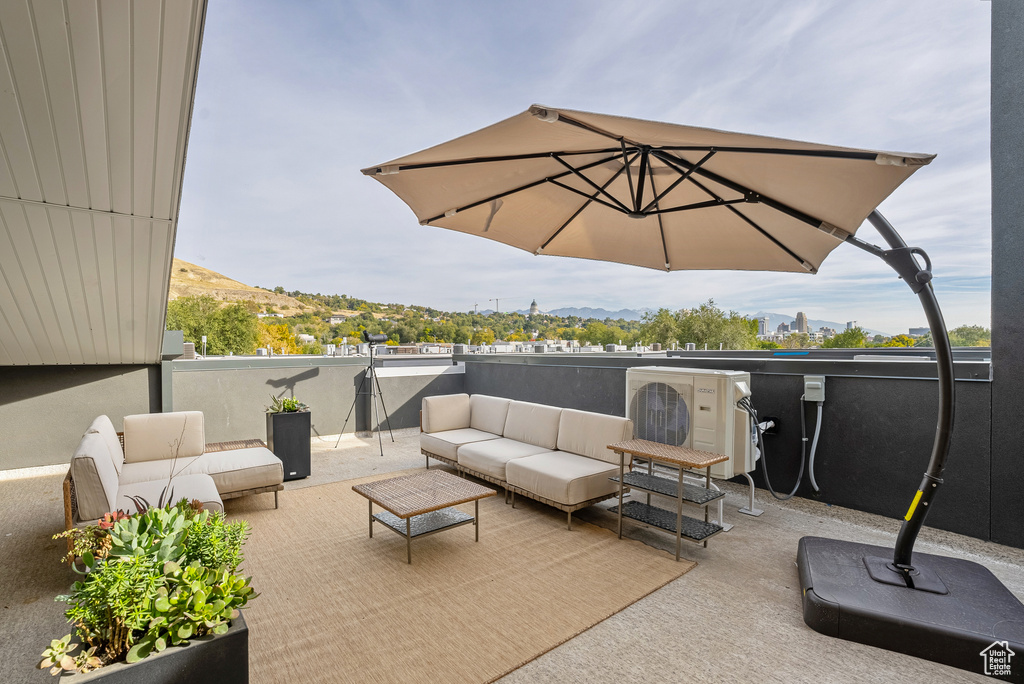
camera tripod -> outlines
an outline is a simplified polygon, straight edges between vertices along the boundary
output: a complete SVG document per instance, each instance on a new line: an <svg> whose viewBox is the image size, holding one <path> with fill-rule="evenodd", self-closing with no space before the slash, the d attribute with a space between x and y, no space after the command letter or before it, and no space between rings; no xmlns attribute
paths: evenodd
<svg viewBox="0 0 1024 684"><path fill-rule="evenodd" d="M380 412L383 413L392 442L395 441L384 401L377 377L374 364L374 351L376 342L369 343L369 366L360 383L338 439L335 448L339 445L342 437L360 396L365 396L364 387L369 378L371 400L374 420L377 427L378 438L381 458L383 455L383 445L381 431ZM379 396L381 411L377 406Z"/></svg>

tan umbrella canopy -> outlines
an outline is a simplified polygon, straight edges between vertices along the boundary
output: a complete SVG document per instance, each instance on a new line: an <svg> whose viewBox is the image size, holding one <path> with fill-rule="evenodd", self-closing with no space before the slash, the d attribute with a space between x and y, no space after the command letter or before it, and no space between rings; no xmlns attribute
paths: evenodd
<svg viewBox="0 0 1024 684"><path fill-rule="evenodd" d="M885 152L838 147L534 105L525 112L449 142L363 170L389 188L410 206L420 223L485 237L537 254L568 256L631 264L662 270L720 269L816 272L826 255L855 232L877 205L934 155Z"/></svg>

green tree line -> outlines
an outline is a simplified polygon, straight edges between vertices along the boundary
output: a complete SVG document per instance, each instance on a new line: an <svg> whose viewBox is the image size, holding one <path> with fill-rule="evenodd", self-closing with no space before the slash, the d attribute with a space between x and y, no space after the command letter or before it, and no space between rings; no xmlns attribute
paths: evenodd
<svg viewBox="0 0 1024 684"><path fill-rule="evenodd" d="M253 302L223 304L209 296L185 297L168 302L167 330L183 330L185 339L201 349L201 337L206 334L208 355L253 354L257 347L271 347L277 353L321 354L324 344L358 343L363 331L387 336L390 344L425 342L491 344L499 340L512 342L539 339L573 340L592 345L622 344L626 345L659 343L665 347L693 343L699 349L761 349L781 346L757 339L757 321L718 307L712 299L694 308L671 311L664 308L644 314L641 321L584 319L543 314L530 316L514 312L446 312L428 307L375 303L340 295L310 295L299 292L285 292L306 304L304 310L289 317L258 319ZM870 337L862 328L856 328L840 332L820 345L826 348L852 348L886 346L931 346L930 334L916 340L906 335ZM949 331L953 346L990 346L991 331L980 326L961 326ZM786 347L808 347L811 343L807 334L795 333L786 338ZM331 312L341 309L359 312L332 326ZM301 345L296 337L301 334L313 336L315 342Z"/></svg>

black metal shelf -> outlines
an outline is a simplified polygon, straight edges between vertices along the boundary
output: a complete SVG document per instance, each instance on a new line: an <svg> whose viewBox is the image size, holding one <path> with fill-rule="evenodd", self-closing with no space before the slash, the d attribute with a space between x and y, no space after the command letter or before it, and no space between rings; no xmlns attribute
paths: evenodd
<svg viewBox="0 0 1024 684"><path fill-rule="evenodd" d="M635 471L626 473L623 479L626 486L642 491L667 496L673 498L678 498L678 481L662 477ZM725 496L724 492L684 483L682 487L682 500L702 507ZM611 477L612 481L619 482L619 477Z"/></svg>
<svg viewBox="0 0 1024 684"><path fill-rule="evenodd" d="M675 512L659 508L637 501L629 501L622 506L622 516L674 533L678 531L676 527L677 516ZM714 523L702 521L682 515L679 533L681 537L696 543L700 543L721 532L724 528ZM618 513L618 505L608 510L613 513Z"/></svg>
<svg viewBox="0 0 1024 684"><path fill-rule="evenodd" d="M473 516L452 507L410 517L410 537L414 538L473 522ZM406 520L399 517L387 511L382 511L372 515L376 520L404 537L406 533Z"/></svg>

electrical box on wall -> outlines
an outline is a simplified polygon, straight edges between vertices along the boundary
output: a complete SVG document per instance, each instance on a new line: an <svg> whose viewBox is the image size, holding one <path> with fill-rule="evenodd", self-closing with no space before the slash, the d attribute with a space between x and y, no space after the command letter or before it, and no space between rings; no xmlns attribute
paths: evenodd
<svg viewBox="0 0 1024 684"><path fill-rule="evenodd" d="M817 375L804 376L804 400L810 402L823 402L825 399L824 384L825 386L825 376Z"/></svg>

